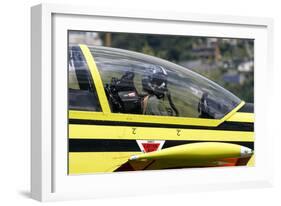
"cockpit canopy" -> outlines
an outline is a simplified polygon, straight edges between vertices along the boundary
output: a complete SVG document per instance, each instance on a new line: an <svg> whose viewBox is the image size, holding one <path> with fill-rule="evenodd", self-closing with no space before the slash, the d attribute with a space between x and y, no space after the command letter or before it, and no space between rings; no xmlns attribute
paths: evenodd
<svg viewBox="0 0 281 206"><path fill-rule="evenodd" d="M129 88L132 97L135 91L136 97L133 104L141 104L136 106L144 107L142 101L146 96L148 91L145 87L144 81L148 78L150 68L154 68L157 70L165 70L167 78L166 86L172 102L177 111L176 116L183 117L207 118L220 119L235 108L241 101L240 99L217 84L198 74L188 69L165 60L143 54L125 50L105 47L89 47L100 74L105 89L110 89L114 83L119 85L120 93L124 92L124 86ZM110 100L109 90L107 93L108 100L111 105L112 112L127 113L143 113L139 111L131 112L129 110L124 110L112 109L112 100ZM76 48L76 51L78 47L70 47L70 50Z"/></svg>

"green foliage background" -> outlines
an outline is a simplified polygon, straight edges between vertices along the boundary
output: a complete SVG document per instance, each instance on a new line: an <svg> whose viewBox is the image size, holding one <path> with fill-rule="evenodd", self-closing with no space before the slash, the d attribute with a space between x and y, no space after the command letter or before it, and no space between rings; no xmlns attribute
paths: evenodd
<svg viewBox="0 0 281 206"><path fill-rule="evenodd" d="M216 60L213 55L207 56L203 59L199 56L195 48L201 48L202 52L207 51L210 38L206 37L179 36L165 35L140 34L122 33L112 33L98 32L99 35L104 45L107 46L135 51L162 58L178 64L182 62L196 60L202 60L203 65L213 65L211 69L203 69L199 66L191 69L212 80L233 93L243 100L249 102L254 102L254 69L247 72L242 72L238 71L238 65L244 62L253 61L254 44L254 40L246 39L234 39L236 43L232 44L230 39L211 38L215 39L220 58ZM243 83L228 82L224 80L223 76L231 72L239 75L243 75L244 79ZM227 67L223 66L227 63Z"/></svg>

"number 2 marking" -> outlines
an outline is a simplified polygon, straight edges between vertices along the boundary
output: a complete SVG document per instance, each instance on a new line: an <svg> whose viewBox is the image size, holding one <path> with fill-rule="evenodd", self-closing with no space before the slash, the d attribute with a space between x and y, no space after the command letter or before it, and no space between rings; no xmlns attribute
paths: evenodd
<svg viewBox="0 0 281 206"><path fill-rule="evenodd" d="M136 132L136 128L132 128L132 134L134 134L135 136Z"/></svg>

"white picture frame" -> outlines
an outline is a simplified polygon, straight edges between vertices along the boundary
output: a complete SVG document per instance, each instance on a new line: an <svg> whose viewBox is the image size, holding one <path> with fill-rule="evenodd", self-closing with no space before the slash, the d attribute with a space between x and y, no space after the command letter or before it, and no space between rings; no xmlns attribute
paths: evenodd
<svg viewBox="0 0 281 206"><path fill-rule="evenodd" d="M31 93L31 125L31 197L37 200L44 201L91 198L141 194L199 191L203 191L260 187L268 187L273 185L273 133L270 129L269 115L274 101L270 101L272 97L273 85L270 80L273 76L273 20L266 18L230 16L181 13L162 13L158 11L138 11L119 9L51 4L41 4L31 8L31 48L32 52L31 69L32 76ZM134 172L73 176L68 176L66 171L67 163L67 147L65 143L67 136L67 110L65 110L67 103L67 80L66 69L57 69L65 64L67 43L67 37L65 32L70 29L81 30L104 30L130 32L149 32L158 34L182 34L198 36L249 38L255 39L255 145L256 166L251 168L243 167L174 170ZM148 188L146 180L153 182ZM172 33L168 28L173 28ZM262 85L266 85L267 89Z"/></svg>

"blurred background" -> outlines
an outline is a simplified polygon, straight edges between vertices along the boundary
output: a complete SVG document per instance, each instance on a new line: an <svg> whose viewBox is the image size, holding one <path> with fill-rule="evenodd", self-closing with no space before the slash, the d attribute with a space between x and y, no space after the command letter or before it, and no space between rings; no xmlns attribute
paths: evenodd
<svg viewBox="0 0 281 206"><path fill-rule="evenodd" d="M212 80L233 93L246 102L254 103L254 40L248 39L220 38L186 36L164 35L143 34L123 33L96 32L74 31L69 31L69 43L74 44L79 43L91 46L106 46L130 50L143 53L161 58L183 66L196 72Z"/></svg>

